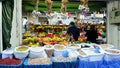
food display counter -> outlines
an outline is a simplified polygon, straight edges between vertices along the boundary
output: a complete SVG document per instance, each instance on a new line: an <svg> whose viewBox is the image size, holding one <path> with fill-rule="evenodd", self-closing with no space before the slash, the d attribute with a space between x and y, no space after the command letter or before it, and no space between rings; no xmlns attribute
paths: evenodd
<svg viewBox="0 0 120 68"><path fill-rule="evenodd" d="M69 49L70 46L67 46L63 47L65 46L60 44L54 45L46 45L45 47L41 46L37 46L27 47L27 49L23 46L19 46L14 48L13 53L12 55L16 57L13 57L10 59L14 58L22 60L21 58L15 56L16 53L15 52L17 51L22 53L16 55L20 56L19 55L21 56L25 54L28 49L28 55L26 56L24 56L25 62L24 60L19 64L16 66L20 65L20 68L24 67L25 68L35 67L44 68L60 68L58 67L63 68L118 68L120 67L119 63L120 65L120 59L119 61L120 55L120 50L114 48L114 46L110 44L102 44L100 45L92 43L90 44L86 43L82 43L80 44L76 44L74 45L78 47L76 48L74 47ZM34 56L39 54L41 56L34 57L30 57L30 50L32 53L35 52L34 55ZM47 47L47 50L51 50L52 48L52 51L47 53L45 50L46 50ZM3 52L2 55L6 54L8 53ZM3 66L1 62L0 67L2 67ZM5 64L6 68L7 68L8 64ZM59 53L59 55L54 55L58 53ZM3 55L1 59L3 58L4 60ZM15 66L13 65L12 65L13 67ZM47 55L50 54L49 56ZM8 57L9 59L9 54ZM24 49L21 49L22 48ZM57 53L54 53L55 52Z"/></svg>

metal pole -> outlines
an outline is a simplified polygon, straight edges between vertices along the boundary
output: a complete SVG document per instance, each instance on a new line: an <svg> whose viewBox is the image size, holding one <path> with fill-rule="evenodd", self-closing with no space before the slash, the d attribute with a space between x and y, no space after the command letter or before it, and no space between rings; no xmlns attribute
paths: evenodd
<svg viewBox="0 0 120 68"><path fill-rule="evenodd" d="M1 53L3 49L2 36L2 1L0 1L0 53Z"/></svg>

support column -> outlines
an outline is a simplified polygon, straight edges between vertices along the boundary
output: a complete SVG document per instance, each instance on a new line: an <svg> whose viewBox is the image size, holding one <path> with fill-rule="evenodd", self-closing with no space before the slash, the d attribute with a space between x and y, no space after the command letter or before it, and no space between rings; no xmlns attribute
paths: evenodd
<svg viewBox="0 0 120 68"><path fill-rule="evenodd" d="M17 22L16 22L19 27L18 29L17 27L17 29L19 33L18 37L19 35L19 44L23 43L22 42L22 0L18 0L20 1L16 0L17 2L17 9L16 7L17 11L17 15L16 13L17 17Z"/></svg>
<svg viewBox="0 0 120 68"><path fill-rule="evenodd" d="M10 42L12 46L17 46L21 44L22 42L22 0L14 0L14 7L13 16L12 27L11 34L11 38Z"/></svg>
<svg viewBox="0 0 120 68"><path fill-rule="evenodd" d="M118 29L119 35L118 33L119 37L119 46L118 44L120 50L120 24L118 25ZM118 3L118 8L120 11L120 0Z"/></svg>
<svg viewBox="0 0 120 68"><path fill-rule="evenodd" d="M0 1L0 53L1 53L3 49L2 36L2 1Z"/></svg>
<svg viewBox="0 0 120 68"><path fill-rule="evenodd" d="M120 2L120 1L109 1L107 4L107 16L108 14L107 19L107 43L115 45L115 48L119 48L119 44L120 40L119 42L119 37L118 24L112 24L110 21L110 13L112 10L114 6L117 10L118 8L118 2Z"/></svg>

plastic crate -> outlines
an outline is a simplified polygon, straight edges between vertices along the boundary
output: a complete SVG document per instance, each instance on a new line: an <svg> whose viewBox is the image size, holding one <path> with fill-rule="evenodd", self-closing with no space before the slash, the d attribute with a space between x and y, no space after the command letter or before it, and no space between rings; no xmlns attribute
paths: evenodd
<svg viewBox="0 0 120 68"><path fill-rule="evenodd" d="M28 64L28 58L26 58L24 62L24 68L52 68L52 62L49 64L33 64L35 65Z"/></svg>

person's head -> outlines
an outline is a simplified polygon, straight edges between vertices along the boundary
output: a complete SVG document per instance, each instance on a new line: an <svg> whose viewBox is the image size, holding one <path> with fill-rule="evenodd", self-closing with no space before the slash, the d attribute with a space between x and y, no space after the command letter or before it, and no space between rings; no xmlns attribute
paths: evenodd
<svg viewBox="0 0 120 68"><path fill-rule="evenodd" d="M78 18L74 17L74 21L75 20Z"/></svg>
<svg viewBox="0 0 120 68"><path fill-rule="evenodd" d="M74 21L77 22L77 18L75 17L74 16Z"/></svg>
<svg viewBox="0 0 120 68"><path fill-rule="evenodd" d="M95 25L91 25L90 30L95 30Z"/></svg>
<svg viewBox="0 0 120 68"><path fill-rule="evenodd" d="M71 23L70 21L70 25L74 25L76 24L72 21Z"/></svg>
<svg viewBox="0 0 120 68"><path fill-rule="evenodd" d="M27 17L22 17L25 19L27 19Z"/></svg>

